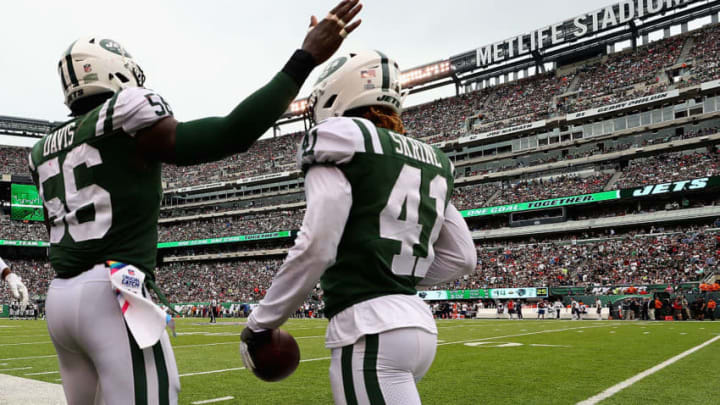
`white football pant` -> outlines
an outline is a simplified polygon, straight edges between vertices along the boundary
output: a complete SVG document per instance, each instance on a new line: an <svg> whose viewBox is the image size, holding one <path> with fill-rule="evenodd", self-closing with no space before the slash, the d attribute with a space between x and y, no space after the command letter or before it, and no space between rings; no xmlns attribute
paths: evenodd
<svg viewBox="0 0 720 405"><path fill-rule="evenodd" d="M144 350L140 349L127 328L105 265L96 265L94 268L70 279L55 278L50 285L46 302L47 322L52 341L57 351L63 386L68 404L86 404L127 405L156 404L160 405L177 404L180 382L173 352L166 331L157 344Z"/></svg>
<svg viewBox="0 0 720 405"><path fill-rule="evenodd" d="M355 344L333 349L330 370L330 378L335 405L420 405L421 402L416 385L429 369L436 354L437 336L419 328L401 328L362 337Z"/></svg>

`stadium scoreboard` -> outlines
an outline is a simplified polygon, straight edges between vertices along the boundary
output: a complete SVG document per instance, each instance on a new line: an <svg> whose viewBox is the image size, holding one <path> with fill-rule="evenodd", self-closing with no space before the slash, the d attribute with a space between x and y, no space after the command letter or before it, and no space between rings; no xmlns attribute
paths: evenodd
<svg viewBox="0 0 720 405"><path fill-rule="evenodd" d="M34 185L20 184L13 183L11 186L11 219L23 221L44 221L44 216L42 202L37 189Z"/></svg>

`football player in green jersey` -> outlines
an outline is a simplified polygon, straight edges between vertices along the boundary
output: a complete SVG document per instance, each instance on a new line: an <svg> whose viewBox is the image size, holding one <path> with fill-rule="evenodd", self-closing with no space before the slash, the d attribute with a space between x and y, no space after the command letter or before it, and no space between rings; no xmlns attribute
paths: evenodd
<svg viewBox="0 0 720 405"><path fill-rule="evenodd" d="M453 165L443 152L422 142L405 136L400 115L402 100L399 69L396 63L380 52L364 51L345 55L334 60L324 70L309 100L312 116L318 124L306 134L298 154L299 164L305 172L306 213L298 237L264 298L250 316L242 337L241 351L253 361L253 353L267 343L272 329L279 327L305 299L319 280L324 291L325 311L330 320L326 336L326 346L332 350L330 377L335 404L420 404L416 383L427 372L435 356L437 330L428 306L416 295L416 288L453 280L475 269L477 260L475 247L464 219L450 201L453 189Z"/></svg>
<svg viewBox="0 0 720 405"><path fill-rule="evenodd" d="M248 97L226 116L177 123L167 102L157 92L144 88L145 74L126 50L115 41L99 37L82 38L72 43L57 64L66 102L73 118L46 136L33 147L29 157L30 170L44 203L45 216L50 236L50 261L57 275L49 287L47 299L48 328L57 352L65 395L69 404L115 404L178 403L179 377L165 328L165 315L149 298L147 285L158 292L153 283L157 244L157 224L161 194L161 162L187 165L218 160L232 154L245 151L285 112L313 68L328 59L361 21L354 19L361 7L358 0L343 0L320 22L313 16L302 46L269 83Z"/></svg>

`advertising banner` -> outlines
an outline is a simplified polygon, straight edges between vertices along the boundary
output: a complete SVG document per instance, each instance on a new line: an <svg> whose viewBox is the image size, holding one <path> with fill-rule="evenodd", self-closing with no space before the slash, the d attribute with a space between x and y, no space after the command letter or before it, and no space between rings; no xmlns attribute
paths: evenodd
<svg viewBox="0 0 720 405"><path fill-rule="evenodd" d="M620 197L623 198L634 198L659 195L670 193L684 192L689 191L699 191L707 188L719 186L720 184L720 176L711 176L713 177L708 177L689 180L685 180L668 183L663 183L632 188L621 190Z"/></svg>
<svg viewBox="0 0 720 405"><path fill-rule="evenodd" d="M51 245L47 242L43 241L28 241L6 240L0 240L0 246L15 246L38 247L48 247Z"/></svg>
<svg viewBox="0 0 720 405"><path fill-rule="evenodd" d="M591 109L575 113L567 114L566 118L568 122L579 119L586 118L606 113L640 105L676 97L680 94L678 89L634 99L623 102Z"/></svg>
<svg viewBox="0 0 720 405"><path fill-rule="evenodd" d="M591 203L609 200L619 199L620 191L608 191L604 192L551 199L527 202L474 209L459 211L463 217L472 217L489 215L502 214L548 208Z"/></svg>
<svg viewBox="0 0 720 405"><path fill-rule="evenodd" d="M244 235L196 240L183 241L167 242L158 243L158 248L165 248L182 247L203 245L227 243L250 241L258 240L292 237L292 231L277 231L279 232L274 232L259 234Z"/></svg>
<svg viewBox="0 0 720 405"><path fill-rule="evenodd" d="M512 288L490 289L475 289L453 290L436 290L418 291L417 295L424 300L452 300L475 299L520 299L544 297L548 296L548 287L529 287L527 288Z"/></svg>
<svg viewBox="0 0 720 405"><path fill-rule="evenodd" d="M544 287L537 288L531 287L527 288L508 288L490 289L490 298L495 299L519 299L543 297L548 297L548 288Z"/></svg>
<svg viewBox="0 0 720 405"><path fill-rule="evenodd" d="M482 139L486 139L508 134L539 128L545 127L547 121L541 120L525 124L509 127L487 132L476 134L471 135L459 138L457 143L461 144L470 142Z"/></svg>

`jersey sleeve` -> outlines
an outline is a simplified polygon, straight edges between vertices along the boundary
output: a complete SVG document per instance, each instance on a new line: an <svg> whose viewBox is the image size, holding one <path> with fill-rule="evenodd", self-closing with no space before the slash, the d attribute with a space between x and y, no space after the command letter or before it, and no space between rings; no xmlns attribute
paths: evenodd
<svg viewBox="0 0 720 405"><path fill-rule="evenodd" d="M127 134L134 137L137 132L154 124L158 121L173 115L171 108L163 98L152 90L138 87L123 90L117 93L103 105L99 113L96 126L96 137L120 129Z"/></svg>
<svg viewBox="0 0 720 405"><path fill-rule="evenodd" d="M314 164L344 164L350 162L356 153L363 153L367 152L382 153L380 141L375 126L364 118L334 117L325 120L307 132L301 143L298 159L298 167L304 170Z"/></svg>

